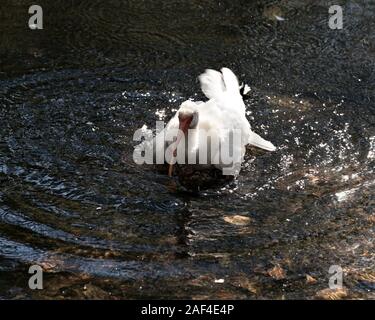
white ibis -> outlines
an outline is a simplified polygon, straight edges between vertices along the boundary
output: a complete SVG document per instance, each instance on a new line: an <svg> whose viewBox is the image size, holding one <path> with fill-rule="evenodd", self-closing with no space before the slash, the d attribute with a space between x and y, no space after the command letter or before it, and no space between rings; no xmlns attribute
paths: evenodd
<svg viewBox="0 0 375 320"><path fill-rule="evenodd" d="M220 72L214 70L208 69L199 77L201 88L203 92L209 100L205 102L195 102L188 100L182 103L181 106L162 132L166 137L177 134L177 138L174 142L170 142L163 145L163 149L167 145L171 151L169 159L166 159L170 164L168 173L171 177L173 170L173 162L180 159L177 155L178 146L184 138L185 156L183 161L189 159L195 159L200 150L204 145L204 150L207 151L207 163L198 162L198 165L205 167L212 164L219 169L227 167L229 163L214 163L210 162L212 156L218 155L223 141L229 138L227 134L234 131L240 132L240 143L232 146L232 152L239 148L240 159L235 163L229 164L230 166L241 164L245 151L245 146L249 144L268 151L273 151L277 148L271 143L252 131L249 123L245 115L245 106L243 99L246 93L247 85L240 87L236 77L230 69L226 68L222 68ZM208 139L222 142L218 144L207 144L207 134L202 134L203 131L208 134Z"/></svg>
<svg viewBox="0 0 375 320"><path fill-rule="evenodd" d="M244 100L248 86L241 86L233 72L227 68L222 68L221 72L209 69L199 76L202 91L209 100L205 102L200 101L196 102L189 100L183 102L178 110L162 131L157 134L153 141L153 154L163 154L163 159L169 163L168 175L172 176L174 163L185 164L190 167L197 167L201 169L215 168L220 169L223 173L226 168L240 168L246 150L245 146L249 144L271 152L276 149L274 145L253 132L245 114L245 107ZM232 154L239 154L239 157L232 159L232 163L224 162L222 156L223 146L230 144ZM228 136L235 131L240 139L232 142ZM236 169L235 174L240 171ZM220 143L212 143L214 141Z"/></svg>

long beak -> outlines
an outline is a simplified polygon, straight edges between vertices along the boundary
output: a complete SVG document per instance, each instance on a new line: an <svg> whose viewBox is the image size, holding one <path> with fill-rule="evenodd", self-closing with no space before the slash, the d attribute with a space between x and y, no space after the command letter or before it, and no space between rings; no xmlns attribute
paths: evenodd
<svg viewBox="0 0 375 320"><path fill-rule="evenodd" d="M191 122L192 122L193 117L191 116L192 117L187 117L179 121L179 130L176 141L174 143L175 145L172 153L174 158L178 155L177 154L177 149L178 145L183 137L186 136L189 127ZM173 171L173 166L172 162L169 166L168 174L171 178ZM172 161L173 159L173 158L171 159Z"/></svg>

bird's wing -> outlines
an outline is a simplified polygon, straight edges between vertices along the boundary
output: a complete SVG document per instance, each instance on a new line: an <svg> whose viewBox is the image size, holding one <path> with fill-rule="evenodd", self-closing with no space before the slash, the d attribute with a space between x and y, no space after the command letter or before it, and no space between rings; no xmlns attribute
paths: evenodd
<svg viewBox="0 0 375 320"><path fill-rule="evenodd" d="M218 97L224 92L225 88L222 73L219 72L215 70L210 69L206 69L205 72L198 77L201 85L201 89L208 99L216 98Z"/></svg>
<svg viewBox="0 0 375 320"><path fill-rule="evenodd" d="M210 100L214 100L218 108L229 114L230 118L235 117L245 117L245 106L241 95L238 81L236 76L230 69L226 68L222 68L220 72L214 70L208 69L199 77L201 85L202 90L205 94ZM232 113L236 113L235 115Z"/></svg>
<svg viewBox="0 0 375 320"><path fill-rule="evenodd" d="M222 68L221 72L214 70L210 69L206 69L204 73L199 76L199 80L201 85L201 89L208 99L218 99L225 93L232 95L239 95L239 83L237 78L233 72L228 68Z"/></svg>
<svg viewBox="0 0 375 320"><path fill-rule="evenodd" d="M232 94L239 94L239 83L237 78L233 72L228 68L222 68L221 71L223 79L225 86L226 92Z"/></svg>

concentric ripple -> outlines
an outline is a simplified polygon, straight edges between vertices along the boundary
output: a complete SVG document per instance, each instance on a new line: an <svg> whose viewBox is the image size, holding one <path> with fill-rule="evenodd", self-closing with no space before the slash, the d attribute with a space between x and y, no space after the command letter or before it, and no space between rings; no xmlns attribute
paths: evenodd
<svg viewBox="0 0 375 320"><path fill-rule="evenodd" d="M325 1L254 1L241 5L228 2L149 2L111 0L104 3L99 1L57 2L46 4L45 30L39 34L24 29L25 22L2 13L0 53L0 298L315 298L327 287L329 266L338 264L345 270L346 298L374 298L374 203L375 164L374 51L373 22L367 12L373 9L372 1L356 1L344 7L352 13L341 33L327 28L327 7ZM181 102L189 98L203 99L195 77L206 68L229 66L251 87L252 96L246 103L246 114L255 131L273 142L279 148L273 153L266 153L249 147L240 177L230 186L193 194L182 188L176 181L148 166L138 166L133 162L134 131L145 125L154 130L156 120L168 120ZM27 289L28 266L40 264L45 272L45 290L35 292ZM9 9L19 18L27 5L21 1ZM317 281L313 284L305 282L308 275Z"/></svg>

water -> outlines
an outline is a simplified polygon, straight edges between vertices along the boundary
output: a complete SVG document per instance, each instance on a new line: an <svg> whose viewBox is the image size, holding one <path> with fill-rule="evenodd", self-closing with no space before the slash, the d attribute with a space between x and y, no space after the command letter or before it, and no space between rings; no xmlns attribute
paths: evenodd
<svg viewBox="0 0 375 320"><path fill-rule="evenodd" d="M328 29L328 1L207 1L203 2L157 1L147 3L136 1L38 1L44 11L44 31L27 29L29 2L21 0L2 3L0 18L0 298L239 298L252 299L275 298L316 298L328 287L330 265L340 265L345 273L346 298L374 298L374 255L375 71L375 3L371 1L340 1L344 10L344 30ZM208 190L197 195L185 191L172 179L150 167L137 166L132 159L134 131L144 125L153 128L156 120L169 118L182 101L191 97L202 98L196 78L206 67L229 67L252 88L252 98L246 102L248 117L255 131L279 147L275 153L264 153L249 148L237 186ZM44 290L28 290L28 267L39 263L44 269ZM306 281L308 274L317 281Z"/></svg>

